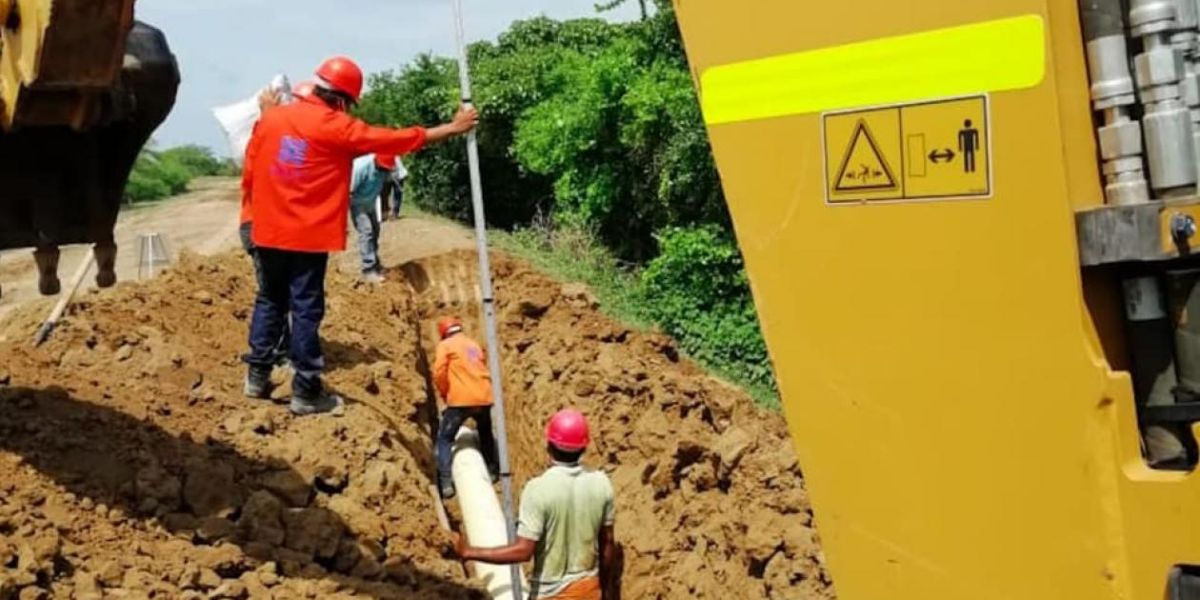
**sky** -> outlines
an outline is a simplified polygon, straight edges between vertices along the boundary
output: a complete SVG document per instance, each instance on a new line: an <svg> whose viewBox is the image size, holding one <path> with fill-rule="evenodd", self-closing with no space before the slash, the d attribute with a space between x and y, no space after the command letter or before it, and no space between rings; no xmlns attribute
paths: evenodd
<svg viewBox="0 0 1200 600"><path fill-rule="evenodd" d="M267 84L276 73L286 74L293 83L308 79L313 69L327 56L342 54L355 58L368 74L397 67L424 51L451 56L456 49L450 0L137 0L136 18L163 29L180 64L182 82L175 110L153 138L160 148L192 143L207 146L225 156L230 151L210 109L250 97ZM561 19L595 15L594 0L464 0L466 34L469 40L493 39L513 21L541 15ZM637 11L636 1L605 17L612 19L632 19Z"/></svg>

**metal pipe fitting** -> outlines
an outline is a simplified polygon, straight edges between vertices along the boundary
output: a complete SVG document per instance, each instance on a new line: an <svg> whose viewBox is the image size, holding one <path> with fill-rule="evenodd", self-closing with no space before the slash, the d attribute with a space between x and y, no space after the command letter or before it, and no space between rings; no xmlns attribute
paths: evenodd
<svg viewBox="0 0 1200 600"><path fill-rule="evenodd" d="M1150 170L1150 183L1158 199L1194 194L1200 169L1197 165L1197 148L1191 112L1184 103L1182 85L1186 75L1184 53L1170 42L1173 35L1188 36L1180 33L1179 0L1133 0L1130 11L1131 33L1142 38L1144 51L1134 59L1137 85L1144 108L1143 127L1147 160Z"/></svg>
<svg viewBox="0 0 1200 600"><path fill-rule="evenodd" d="M1087 51L1092 98L1095 111L1102 112L1103 124L1098 128L1097 135L1103 164L1101 169L1105 179L1105 196L1107 204L1124 205L1144 203L1150 200L1149 187L1144 174L1142 132L1141 124L1131 117L1131 109L1136 103L1134 84L1130 71L1123 9L1120 0L1080 0L1079 5Z"/></svg>
<svg viewBox="0 0 1200 600"><path fill-rule="evenodd" d="M1183 73L1180 85L1181 100L1188 109L1193 128L1193 147L1197 160L1197 171L1200 172L1200 67L1197 63L1200 58L1200 7L1196 0L1175 0L1177 12L1177 27L1170 36L1171 45L1183 56Z"/></svg>

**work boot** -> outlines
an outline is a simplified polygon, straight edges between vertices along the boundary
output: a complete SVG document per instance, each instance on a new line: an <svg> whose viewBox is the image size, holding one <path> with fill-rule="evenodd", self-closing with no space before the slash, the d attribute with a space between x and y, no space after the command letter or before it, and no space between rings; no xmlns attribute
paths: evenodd
<svg viewBox="0 0 1200 600"><path fill-rule="evenodd" d="M341 397L326 390L322 390L315 398L307 398L294 394L289 409L295 416L306 416L329 413L338 416L344 415L345 406L344 401Z"/></svg>
<svg viewBox="0 0 1200 600"><path fill-rule="evenodd" d="M453 499L456 495L456 489L452 480L442 478L439 482L439 492L443 500L448 500Z"/></svg>
<svg viewBox="0 0 1200 600"><path fill-rule="evenodd" d="M247 398L265 400L270 399L272 393L275 387L271 380L269 371L266 373L256 372L252 369L247 375L244 382L244 394Z"/></svg>

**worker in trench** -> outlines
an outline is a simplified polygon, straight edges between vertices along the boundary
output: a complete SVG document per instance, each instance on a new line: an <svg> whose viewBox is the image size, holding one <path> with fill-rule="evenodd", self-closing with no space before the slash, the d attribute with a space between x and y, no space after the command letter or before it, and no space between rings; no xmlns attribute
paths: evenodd
<svg viewBox="0 0 1200 600"><path fill-rule="evenodd" d="M372 152L400 155L471 131L479 121L475 109L461 106L450 123L427 129L420 127L397 129L372 127L346 113L362 97L364 74L349 58L337 57L325 61L317 70L312 96L266 110L255 128L247 149L242 188L252 222L251 237L261 265L262 281L255 302L249 337L248 370L243 392L250 398L268 399L272 391L273 352L290 315L292 328L289 357L294 373L290 411L298 416L338 411L344 400L324 387L321 377L325 364L318 335L325 311L325 277L330 253L345 250L352 166L353 159Z"/></svg>
<svg viewBox="0 0 1200 600"><path fill-rule="evenodd" d="M436 442L439 491L445 500L457 495L451 472L453 443L459 430L467 420L473 420L477 427L483 456L493 483L499 480L499 464L496 442L492 427L491 409L494 403L491 378L485 353L478 343L464 333L462 321L455 317L444 317L437 324L440 341L437 347L433 373L434 384L446 405L441 417Z"/></svg>
<svg viewBox="0 0 1200 600"><path fill-rule="evenodd" d="M374 284L382 284L385 280L379 254L380 220L378 203L386 183L390 181L397 166L396 155L382 154L368 154L355 160L353 166L350 199L350 217L356 231L361 263L361 277L363 281Z"/></svg>
<svg viewBox="0 0 1200 600"><path fill-rule="evenodd" d="M528 482L521 496L516 541L510 545L497 548L475 548L462 534L456 538L456 550L461 559L492 564L518 564L533 560L534 564L530 579L530 599L598 600L617 596L604 590L619 591L618 548L614 538L614 494L611 482L605 473L588 469L581 465L581 458L591 439L585 417L577 410L567 409L556 413L548 423L545 434L550 465L544 473Z"/></svg>

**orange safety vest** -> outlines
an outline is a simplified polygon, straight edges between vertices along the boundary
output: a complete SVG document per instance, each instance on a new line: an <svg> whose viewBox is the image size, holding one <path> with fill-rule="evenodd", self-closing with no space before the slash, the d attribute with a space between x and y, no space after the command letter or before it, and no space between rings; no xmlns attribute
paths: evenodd
<svg viewBox="0 0 1200 600"><path fill-rule="evenodd" d="M485 353L476 342L460 332L440 342L437 347L434 369L434 380L437 388L449 407L485 407L493 404L490 374Z"/></svg>
<svg viewBox="0 0 1200 600"><path fill-rule="evenodd" d="M406 154L420 149L427 139L424 128L394 129L372 127L344 112L333 110L317 97L309 97L267 111L256 125L247 150L242 186L244 207L248 207L253 226L252 239L256 246L291 251L321 253L345 250L352 160L367 153Z"/></svg>

